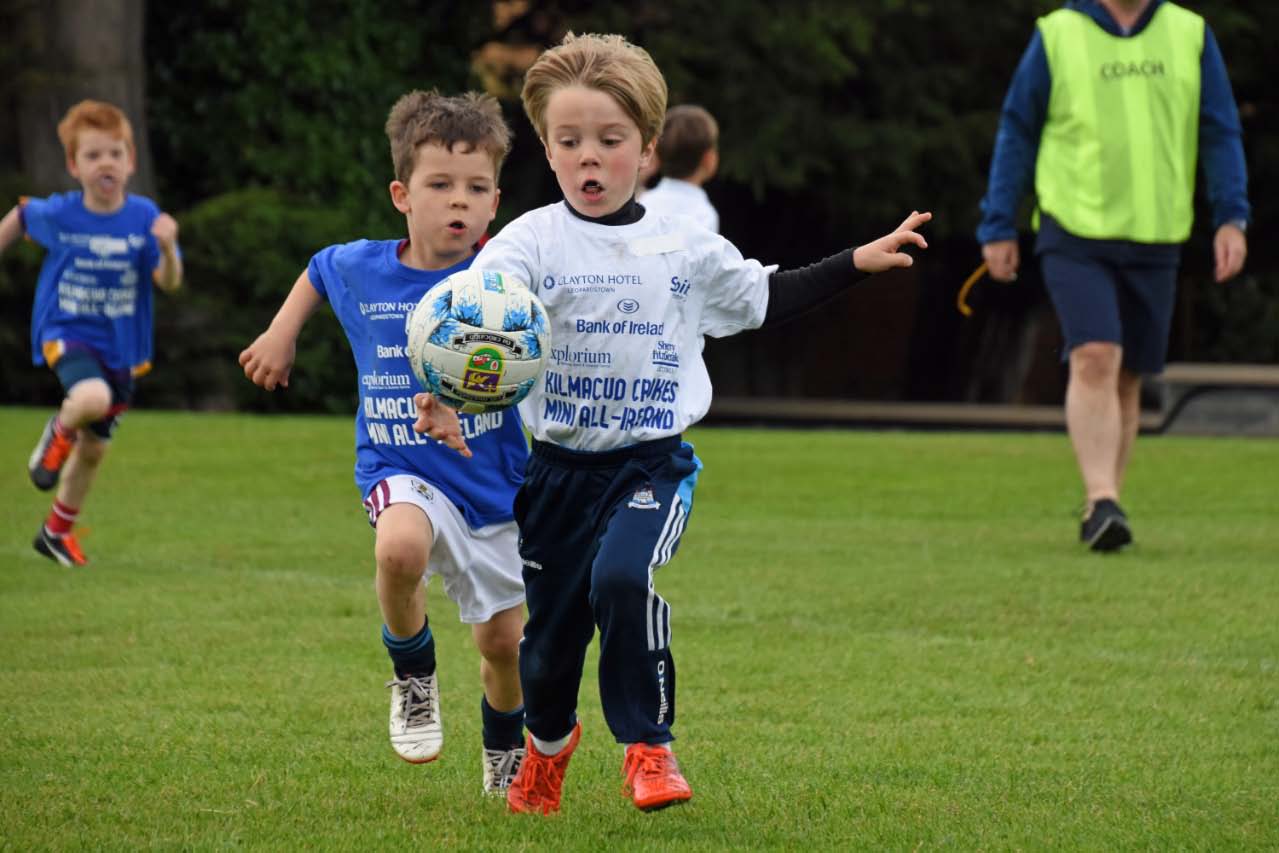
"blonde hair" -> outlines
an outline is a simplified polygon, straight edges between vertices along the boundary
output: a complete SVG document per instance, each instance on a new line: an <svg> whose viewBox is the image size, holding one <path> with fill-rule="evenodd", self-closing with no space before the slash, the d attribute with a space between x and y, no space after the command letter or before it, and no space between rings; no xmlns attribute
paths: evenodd
<svg viewBox="0 0 1279 853"><path fill-rule="evenodd" d="M662 173L673 178L682 179L691 176L697 169L707 151L714 149L718 143L718 124L706 109L697 105L681 105L672 108L667 114L663 131L658 143L657 151Z"/></svg>
<svg viewBox="0 0 1279 853"><path fill-rule="evenodd" d="M69 160L74 160L77 152L79 131L86 129L98 130L115 136L122 139L131 153L135 150L132 126L125 114L118 107L105 102L93 100L82 100L70 108L57 127L57 133Z"/></svg>
<svg viewBox="0 0 1279 853"><path fill-rule="evenodd" d="M638 126L644 146L660 135L665 115L668 92L664 77L647 51L618 35L589 34L577 36L569 32L559 45L543 52L526 73L521 97L527 117L544 143L547 137L546 112L551 95L558 89L576 85L598 90L610 96Z"/></svg>
<svg viewBox="0 0 1279 853"><path fill-rule="evenodd" d="M470 92L448 98L435 90L428 91L414 90L400 97L390 111L384 128L390 143L394 172L397 180L408 183L416 163L416 151L424 144L437 144L449 151L459 144L488 153L493 161L495 181L510 147L511 135L497 100L488 95Z"/></svg>

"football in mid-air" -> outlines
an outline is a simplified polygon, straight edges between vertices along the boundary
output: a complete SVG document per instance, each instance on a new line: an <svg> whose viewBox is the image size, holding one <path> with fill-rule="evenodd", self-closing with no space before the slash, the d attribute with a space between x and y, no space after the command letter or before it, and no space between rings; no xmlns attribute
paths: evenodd
<svg viewBox="0 0 1279 853"><path fill-rule="evenodd" d="M525 284L507 273L473 268L450 275L427 292L406 319L407 353L412 369L423 388L444 403L465 413L476 414L508 408L525 398L542 371L551 345L549 323L544 306Z"/></svg>

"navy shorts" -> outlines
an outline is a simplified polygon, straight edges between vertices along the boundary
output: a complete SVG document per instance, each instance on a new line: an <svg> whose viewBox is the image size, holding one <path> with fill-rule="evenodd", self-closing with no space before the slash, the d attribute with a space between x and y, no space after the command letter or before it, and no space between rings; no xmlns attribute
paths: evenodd
<svg viewBox="0 0 1279 853"><path fill-rule="evenodd" d="M119 417L128 408L133 396L134 383L130 371L112 369L105 366L92 351L72 344L55 363L53 368L66 394L75 384L88 379L99 379L106 382L111 392L111 406L106 417L88 425L88 429L101 440L109 440L118 424Z"/></svg>
<svg viewBox="0 0 1279 853"><path fill-rule="evenodd" d="M1065 344L1063 362L1074 348L1088 342L1109 342L1122 346L1124 368L1138 374L1156 374L1163 370L1175 300L1180 247L1173 245L1148 245L1116 240L1087 240L1068 234L1048 218L1044 217L1037 249L1041 262L1044 282L1056 310Z"/></svg>

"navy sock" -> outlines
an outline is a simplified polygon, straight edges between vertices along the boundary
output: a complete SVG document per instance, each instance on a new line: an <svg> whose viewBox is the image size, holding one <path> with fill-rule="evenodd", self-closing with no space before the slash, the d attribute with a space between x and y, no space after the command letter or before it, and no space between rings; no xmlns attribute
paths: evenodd
<svg viewBox="0 0 1279 853"><path fill-rule="evenodd" d="M482 696L481 703L482 727L482 736L484 748L492 750L507 750L525 745L523 728L525 712L523 704L510 712L500 712L493 709L489 704L486 697Z"/></svg>
<svg viewBox="0 0 1279 853"><path fill-rule="evenodd" d="M420 632L410 638L401 638L394 636L384 624L382 631L382 639L392 661L397 677L403 679L409 676L424 677L432 675L436 669L435 643L428 623L424 623Z"/></svg>

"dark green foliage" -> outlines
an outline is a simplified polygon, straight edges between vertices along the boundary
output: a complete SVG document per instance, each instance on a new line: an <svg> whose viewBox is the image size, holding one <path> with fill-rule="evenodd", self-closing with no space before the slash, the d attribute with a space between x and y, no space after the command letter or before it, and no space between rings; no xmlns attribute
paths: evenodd
<svg viewBox="0 0 1279 853"><path fill-rule="evenodd" d="M412 88L459 91L468 85L470 52L485 34L490 13L483 3L282 0L270 3L212 0L195 4L148 3L148 49L151 131L161 195L169 208L182 209L201 200L244 186L274 186L303 201L344 208L361 231L401 227L384 201L392 172L383 125L394 100Z"/></svg>
<svg viewBox="0 0 1279 853"><path fill-rule="evenodd" d="M882 277L808 320L803 341L792 327L712 342L707 350L716 387L725 393L1005 401L1016 377L984 375L1027 356L1008 347L1036 347L1030 360L1049 365L1047 381L1025 380L1022 398L1049 403L1060 391L1051 334L1003 345L1049 308L1031 270L1016 286L1028 292L1002 294L987 283L973 293L978 315L965 321L954 310L955 291L980 259L974 236L1002 100L1038 16L1061 5L1060 0L1007 0L997 3L926 0L811 0L781 5L760 1L674 0L605 4L574 0L533 0L498 32L491 3L204 0L186 4L147 4L148 117L161 204L178 215L192 273L190 288L177 298L159 297L158 372L143 385L143 399L168 404L348 407L349 376L321 388L267 397L214 371L216 382L194 365L227 364L270 317L310 254L326 242L403 234L403 221L385 200L392 169L382 124L394 99L413 87L455 92L478 85L471 54L488 40L548 46L566 32L621 32L650 51L668 79L672 103L701 103L721 122L722 166L708 190L721 215L723 231L746 255L790 269L891 230L911 208L931 208L930 247L909 275ZM1172 360L1275 360L1279 264L1272 223L1279 219L1279 104L1268 74L1279 4L1257 0L1184 0L1211 23L1228 65L1243 121L1254 215L1246 276L1224 290L1211 281L1211 224L1205 203L1184 254L1182 285L1169 353ZM4 399L41 401L57 387L27 364L26 327L39 252L25 245L0 258ZM543 151L519 106L517 74L503 104L516 138L501 180L503 198L494 230L526 209L560 198ZM216 231L233 242L201 246L203 202L255 185L272 189L301 208L227 212ZM176 317L189 301L218 321L218 342L199 340L212 321ZM271 232L282 216L301 217L314 226L304 237ZM200 265L215 253L228 259L207 282ZM166 348L179 345L206 355L165 361ZM16 71L16 57L0 49L0 70ZM302 372L320 370L318 359L298 355ZM315 336L330 319L315 318L302 337ZM807 368L818 361L836 366L817 376ZM234 227L237 215L258 229ZM974 395L974 386L1005 390Z"/></svg>
<svg viewBox="0 0 1279 853"><path fill-rule="evenodd" d="M139 404L172 408L231 408L251 410L354 412L356 384L353 363L345 337L327 305L321 306L307 323L298 342L297 362L288 387L269 394L246 381L236 356L265 329L313 254L324 246L348 241L356 230L345 210L302 206L270 190L252 189L223 194L200 204L181 218L186 274L183 290L174 295L157 294L156 329L156 370L139 385Z"/></svg>

